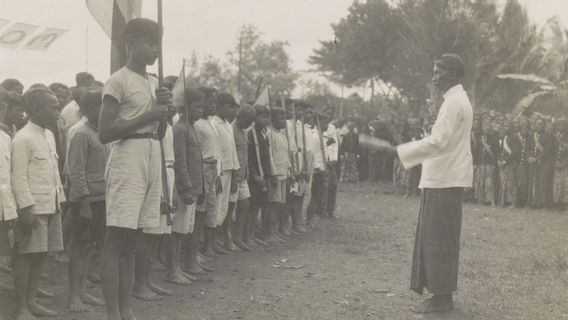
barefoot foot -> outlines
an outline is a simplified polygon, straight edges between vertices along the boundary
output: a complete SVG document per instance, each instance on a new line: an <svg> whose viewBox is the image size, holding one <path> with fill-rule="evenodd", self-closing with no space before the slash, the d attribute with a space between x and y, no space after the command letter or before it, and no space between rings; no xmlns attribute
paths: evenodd
<svg viewBox="0 0 568 320"><path fill-rule="evenodd" d="M35 316L28 310L26 309L27 310L22 310L15 313L14 318L16 320L36 320Z"/></svg>
<svg viewBox="0 0 568 320"><path fill-rule="evenodd" d="M53 293L43 289L39 288L36 293L37 298L53 298L54 296L54 294Z"/></svg>
<svg viewBox="0 0 568 320"><path fill-rule="evenodd" d="M166 289L159 286L152 281L148 281L148 286L150 290L151 290L155 293L161 296L170 296L173 294L172 291Z"/></svg>
<svg viewBox="0 0 568 320"><path fill-rule="evenodd" d="M103 300L96 297L92 295L85 291L84 291L80 293L81 302L82 301L84 302L82 303L98 306L104 306L105 304Z"/></svg>
<svg viewBox="0 0 568 320"><path fill-rule="evenodd" d="M191 284L191 281L177 272L176 272L172 274L167 274L165 280L163 281L177 285L183 286L187 286Z"/></svg>
<svg viewBox="0 0 568 320"><path fill-rule="evenodd" d="M79 297L73 297L75 298L70 298L70 300L67 307L67 311L73 313L78 313L89 312L91 311L83 302Z"/></svg>
<svg viewBox="0 0 568 320"><path fill-rule="evenodd" d="M55 317L58 313L54 311L46 308L40 305L35 302L28 302L28 308L30 312L34 315L38 317Z"/></svg>
<svg viewBox="0 0 568 320"><path fill-rule="evenodd" d="M147 287L140 288L135 287L132 292L132 296L138 299L145 301L158 301L162 299L161 297L152 291Z"/></svg>

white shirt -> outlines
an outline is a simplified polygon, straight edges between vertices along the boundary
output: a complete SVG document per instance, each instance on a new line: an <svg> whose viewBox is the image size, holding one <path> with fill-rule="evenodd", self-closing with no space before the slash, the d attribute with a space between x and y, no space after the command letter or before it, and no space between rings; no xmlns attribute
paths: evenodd
<svg viewBox="0 0 568 320"><path fill-rule="evenodd" d="M448 90L443 95L444 101L440 109L435 123L432 129L431 135L420 140L407 143L398 146L397 151L402 164L407 169L422 163L422 174L419 188L428 188L471 187L473 179L473 168L470 141L473 114L472 107L465 91L461 85L456 85Z"/></svg>
<svg viewBox="0 0 568 320"><path fill-rule="evenodd" d="M213 116L211 122L216 131L218 135L218 139L217 142L220 148L220 156L221 170L224 171L232 170L236 170L240 168L234 138L233 128L231 124L217 116Z"/></svg>
<svg viewBox="0 0 568 320"><path fill-rule="evenodd" d="M306 125L305 131L306 135L306 150L312 155L313 163L313 169L323 170L324 168L321 145L320 143L319 134L316 127L312 128Z"/></svg>
<svg viewBox="0 0 568 320"><path fill-rule="evenodd" d="M11 162L12 170L11 177L14 194L18 208L22 209L31 206L32 214L54 214L59 207L59 203L65 202L65 198L59 174L57 156L54 137L50 130L41 127L29 121L21 130L17 132L13 140L12 147L12 157Z"/></svg>
<svg viewBox="0 0 568 320"><path fill-rule="evenodd" d="M82 114L81 114L79 106L75 100L73 100L67 104L61 111L61 115L64 120L65 124L64 129L66 131L82 119Z"/></svg>
<svg viewBox="0 0 568 320"><path fill-rule="evenodd" d="M330 161L336 161L338 160L338 156L339 148L337 131L334 125L330 123L327 128L327 129L323 134L325 146L325 150L328 163ZM334 141L333 143L329 144L328 143L332 138Z"/></svg>
<svg viewBox="0 0 568 320"><path fill-rule="evenodd" d="M11 138L9 135L0 129L0 221L5 220L12 220L17 218L16 205L11 185Z"/></svg>

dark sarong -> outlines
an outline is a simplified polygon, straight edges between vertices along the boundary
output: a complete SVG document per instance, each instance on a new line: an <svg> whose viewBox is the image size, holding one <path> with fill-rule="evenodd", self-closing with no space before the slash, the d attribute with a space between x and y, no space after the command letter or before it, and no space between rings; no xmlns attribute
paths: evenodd
<svg viewBox="0 0 568 320"><path fill-rule="evenodd" d="M442 295L449 294L457 290L458 271L460 244L460 235L462 219L462 197L464 188L455 187L455 188L424 189L417 228L413 258L411 280L411 289L419 294L423 293L425 287L430 293Z"/></svg>

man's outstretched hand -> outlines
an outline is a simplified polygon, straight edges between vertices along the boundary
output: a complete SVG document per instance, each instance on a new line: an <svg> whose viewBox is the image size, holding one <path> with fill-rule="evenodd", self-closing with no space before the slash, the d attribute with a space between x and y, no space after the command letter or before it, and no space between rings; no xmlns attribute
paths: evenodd
<svg viewBox="0 0 568 320"><path fill-rule="evenodd" d="M396 147L390 144L388 141L364 134L359 135L359 145L364 148L372 150L385 152L396 153Z"/></svg>

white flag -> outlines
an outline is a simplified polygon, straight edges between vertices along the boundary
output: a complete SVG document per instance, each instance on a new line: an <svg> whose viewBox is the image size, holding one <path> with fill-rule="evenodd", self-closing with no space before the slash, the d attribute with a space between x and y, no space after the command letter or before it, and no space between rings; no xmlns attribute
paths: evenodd
<svg viewBox="0 0 568 320"><path fill-rule="evenodd" d="M8 20L0 19L0 30L1 30L9 24L9 21Z"/></svg>
<svg viewBox="0 0 568 320"><path fill-rule="evenodd" d="M39 28L38 26L22 23L15 23L0 34L0 47L15 49L29 36L33 33Z"/></svg>
<svg viewBox="0 0 568 320"><path fill-rule="evenodd" d="M269 98L269 86L266 86L262 92L257 99L255 103L256 104L265 106L270 109Z"/></svg>
<svg viewBox="0 0 568 320"><path fill-rule="evenodd" d="M33 37L28 41L24 48L24 49L40 51L47 51L54 41L56 41L59 37L67 32L67 30L60 29L54 28L46 28L44 31Z"/></svg>

